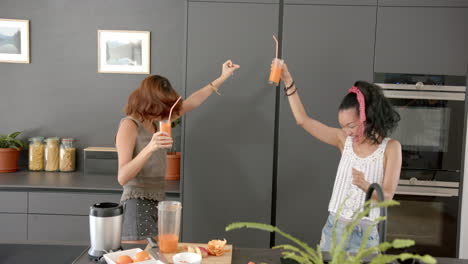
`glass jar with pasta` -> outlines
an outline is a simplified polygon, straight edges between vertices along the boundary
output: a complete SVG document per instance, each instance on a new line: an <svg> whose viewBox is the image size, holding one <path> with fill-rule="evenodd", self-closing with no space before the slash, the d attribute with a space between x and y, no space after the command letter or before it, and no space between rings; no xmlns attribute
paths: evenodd
<svg viewBox="0 0 468 264"><path fill-rule="evenodd" d="M76 168L76 149L73 144L74 140L73 138L62 138L62 143L60 147L60 171L65 172L70 172L75 170Z"/></svg>
<svg viewBox="0 0 468 264"><path fill-rule="evenodd" d="M51 137L46 139L45 154L45 171L58 171L59 169L59 138L57 137Z"/></svg>
<svg viewBox="0 0 468 264"><path fill-rule="evenodd" d="M29 139L30 142L29 147L29 160L28 164L29 170L34 171L40 171L44 170L44 157L45 147L43 142L44 138L45 137L34 137Z"/></svg>

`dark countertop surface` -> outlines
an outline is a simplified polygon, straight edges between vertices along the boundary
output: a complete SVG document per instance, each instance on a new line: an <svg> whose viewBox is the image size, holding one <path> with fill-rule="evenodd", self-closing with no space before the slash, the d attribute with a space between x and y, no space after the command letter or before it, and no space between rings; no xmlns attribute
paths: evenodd
<svg viewBox="0 0 468 264"><path fill-rule="evenodd" d="M262 263L271 264L280 264L280 254L279 250L263 249L233 248L232 264L247 264L250 260L258 264ZM91 259L87 254L87 248L80 254L82 255L77 256L73 264L105 264L105 261L99 261ZM138 247L144 249L146 245L125 244L121 246L125 249L128 249Z"/></svg>
<svg viewBox="0 0 468 264"><path fill-rule="evenodd" d="M54 264L95 264L99 262L90 259L87 254L88 246L66 245L56 245L18 244L0 244L0 263L13 264L41 263ZM234 248L233 255L232 264L246 264L250 261L257 263L280 264L280 252L276 250L264 249ZM451 258L437 258L439 264L468 264L468 260L464 260ZM123 245L124 249L138 247L143 248L143 245Z"/></svg>
<svg viewBox="0 0 468 264"><path fill-rule="evenodd" d="M102 174L85 174L82 172L72 172L68 173L54 172L41 172L20 171L13 173L0 173L0 190L56 190L79 191L92 191L115 192L121 192L123 187L118 184L116 175ZM166 193L179 194L179 181L166 181Z"/></svg>

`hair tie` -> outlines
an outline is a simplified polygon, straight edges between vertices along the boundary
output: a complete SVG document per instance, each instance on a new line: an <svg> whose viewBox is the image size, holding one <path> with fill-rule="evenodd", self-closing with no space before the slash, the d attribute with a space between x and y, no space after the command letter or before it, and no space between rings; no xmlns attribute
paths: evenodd
<svg viewBox="0 0 468 264"><path fill-rule="evenodd" d="M365 107L365 100L364 96L358 87L354 86L353 87L349 89L349 93L354 93L356 94L359 106L359 114L360 128L359 135L357 141L360 141L361 139L364 135L364 131L366 118Z"/></svg>

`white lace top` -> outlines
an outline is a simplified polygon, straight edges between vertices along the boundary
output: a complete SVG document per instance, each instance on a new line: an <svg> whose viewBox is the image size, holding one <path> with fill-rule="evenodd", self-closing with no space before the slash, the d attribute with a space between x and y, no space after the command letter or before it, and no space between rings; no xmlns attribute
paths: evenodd
<svg viewBox="0 0 468 264"><path fill-rule="evenodd" d="M365 180L372 184L375 183L382 185L384 173L384 155L387 143L391 138L385 138L375 151L370 155L364 158L360 158L355 154L352 146L353 142L352 137L347 137L344 148L338 168L335 181L332 195L328 209L330 213L336 214L340 205L346 200L341 211L341 217L345 220L351 220L353 214L361 208L365 201L365 197L366 193L352 183L353 178L352 173L352 167L364 173ZM378 208L371 210L368 220L374 220L381 215Z"/></svg>

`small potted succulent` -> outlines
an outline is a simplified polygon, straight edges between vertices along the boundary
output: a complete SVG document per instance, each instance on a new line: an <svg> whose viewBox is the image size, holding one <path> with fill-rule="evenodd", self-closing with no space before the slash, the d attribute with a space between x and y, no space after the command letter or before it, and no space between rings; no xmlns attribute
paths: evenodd
<svg viewBox="0 0 468 264"><path fill-rule="evenodd" d="M19 154L21 149L27 146L25 142L16 138L22 132L16 132L6 135L0 134L0 173L11 172L15 172L18 168L18 164Z"/></svg>
<svg viewBox="0 0 468 264"><path fill-rule="evenodd" d="M314 248L274 226L259 223L243 222L232 223L226 227L226 231L244 228L251 228L271 232L275 232L294 243L292 244L286 244L273 247L282 250L283 259L289 260L288 262L300 264L323 264L327 263L334 264L361 264L370 261L370 264L385 264L397 261L418 260L428 264L435 264L436 260L432 257L428 255L423 256L409 253L403 253L395 255L389 255L384 252L392 248L399 249L407 248L414 245L414 240L396 239L390 242L384 242L374 247L366 248L366 243L371 231L373 225L369 225L363 237L363 241L359 250L353 254L349 253L345 250L346 244L349 239L353 229L373 208L382 208L400 204L396 201L388 200L374 204L370 201L366 202L361 211L356 212L352 219L346 226L344 231L338 241L336 234L336 222L334 223L330 256L331 260L324 260L320 247ZM386 217L379 217L373 222L376 226L380 221L384 221ZM340 208L337 213L339 215L341 210Z"/></svg>

